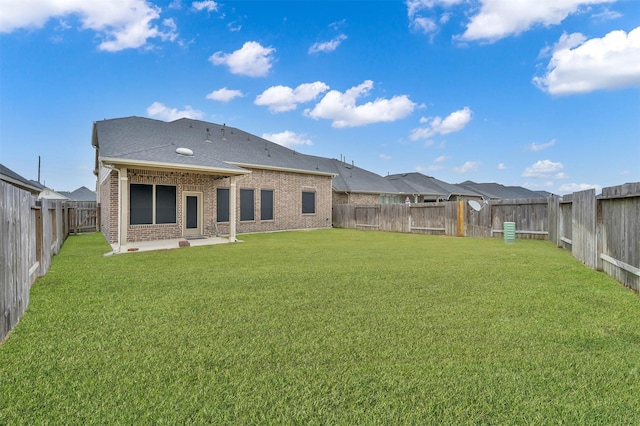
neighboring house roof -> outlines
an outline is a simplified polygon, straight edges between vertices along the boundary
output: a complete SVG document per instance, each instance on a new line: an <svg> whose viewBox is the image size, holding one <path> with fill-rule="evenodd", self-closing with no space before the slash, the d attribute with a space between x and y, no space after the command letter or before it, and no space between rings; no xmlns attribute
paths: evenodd
<svg viewBox="0 0 640 426"><path fill-rule="evenodd" d="M466 188L460 186L447 183L430 176L427 176L417 172L397 174L386 176L386 179L390 180L395 187L401 190L413 189L413 192L406 192L412 194L448 199L452 196L459 196L480 197L479 194Z"/></svg>
<svg viewBox="0 0 640 426"><path fill-rule="evenodd" d="M546 197L538 193L519 186L506 186L496 183L478 183L468 180L457 185L476 191L481 194L486 198L493 199L508 199L531 198L546 198Z"/></svg>
<svg viewBox="0 0 640 426"><path fill-rule="evenodd" d="M38 194L38 198L40 199L61 200L65 200L69 199L69 198L64 191L56 191L34 180L29 181L36 187L40 189L40 191Z"/></svg>
<svg viewBox="0 0 640 426"><path fill-rule="evenodd" d="M46 189L46 186L37 181L30 179L32 180L29 180L30 183L37 188L39 188L42 192L42 190Z"/></svg>
<svg viewBox="0 0 640 426"><path fill-rule="evenodd" d="M166 122L140 117L128 117L95 122L92 144L98 149L96 161L102 160L106 163L134 166L165 167L233 175L246 174L251 167L277 170L300 171L313 174L332 175L336 172L317 160L317 157L308 156L233 127L184 118L170 122ZM179 148L186 148L192 151L193 155L180 155L175 150Z"/></svg>
<svg viewBox="0 0 640 426"><path fill-rule="evenodd" d="M27 179L5 166L0 163L0 180L4 181L15 186L28 191L35 195L39 194L42 189L33 182Z"/></svg>
<svg viewBox="0 0 640 426"><path fill-rule="evenodd" d="M58 192L49 188L45 187L39 194L39 198L42 198L52 200L69 200L70 198L62 191Z"/></svg>
<svg viewBox="0 0 640 426"><path fill-rule="evenodd" d="M333 189L340 192L379 194L399 194L399 191L387 180L381 176L367 170L357 167L353 163L349 164L340 160L317 157L324 167L328 168L333 167L336 175L333 180Z"/></svg>
<svg viewBox="0 0 640 426"><path fill-rule="evenodd" d="M446 194L441 188L437 188L430 186L407 179L408 174L396 174L386 176L386 179L399 191L403 194L419 195L438 198L446 198Z"/></svg>
<svg viewBox="0 0 640 426"><path fill-rule="evenodd" d="M65 191L60 191L59 193L74 201L96 201L96 193L89 189L83 186L71 192Z"/></svg>
<svg viewBox="0 0 640 426"><path fill-rule="evenodd" d="M547 198L555 194L552 193L547 191L542 190L538 190L536 191L532 191L542 196L543 197Z"/></svg>

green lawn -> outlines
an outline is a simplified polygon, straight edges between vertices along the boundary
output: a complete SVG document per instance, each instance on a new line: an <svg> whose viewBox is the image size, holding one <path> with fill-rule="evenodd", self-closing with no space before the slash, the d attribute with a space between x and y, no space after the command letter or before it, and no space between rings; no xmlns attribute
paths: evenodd
<svg viewBox="0 0 640 426"><path fill-rule="evenodd" d="M343 424L581 424L640 425L640 298L601 272L592 271L549 242L521 240L509 245L498 239L457 238L331 229L320 231L243 235L243 243L103 257L110 248L99 234L69 237L47 275L33 285L28 312L0 348L0 424Z"/></svg>

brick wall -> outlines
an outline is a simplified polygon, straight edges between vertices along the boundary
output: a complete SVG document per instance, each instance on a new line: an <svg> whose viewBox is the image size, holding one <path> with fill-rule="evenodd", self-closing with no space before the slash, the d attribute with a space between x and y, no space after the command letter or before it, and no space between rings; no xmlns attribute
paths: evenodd
<svg viewBox="0 0 640 426"><path fill-rule="evenodd" d="M109 243L116 243L117 241L118 218L117 214L118 204L118 173L115 171L111 171L103 182L99 184L100 198L100 221L101 231Z"/></svg>
<svg viewBox="0 0 640 426"><path fill-rule="evenodd" d="M332 197L333 203L334 205L341 204L348 204L349 202L349 196L347 193L334 191Z"/></svg>
<svg viewBox="0 0 640 426"><path fill-rule="evenodd" d="M380 195L376 194L351 193L348 201L352 204L380 204Z"/></svg>
<svg viewBox="0 0 640 426"><path fill-rule="evenodd" d="M331 227L332 194L331 177L253 169L251 174L237 178L236 185L237 190L236 233L243 233ZM176 224L142 225L128 225L128 242L178 238L183 237L183 200L185 191L199 193L202 205L202 234L208 236L219 234L224 235L229 234L229 222L217 223L216 206L217 188L230 188L230 179L217 176L183 172L166 172L136 169L129 169L128 174L129 183L176 185L177 201ZM118 174L114 171L100 186L102 206L102 231L110 243L117 243L118 210ZM254 189L254 221L240 221L240 189ZM273 190L273 220L264 221L260 219L260 193L262 189ZM316 210L314 214L302 214L302 191L310 191L316 193Z"/></svg>
<svg viewBox="0 0 640 426"><path fill-rule="evenodd" d="M238 178L237 183L238 195L241 189L254 189L255 221L240 221L240 201L238 197L237 205L237 233L262 232L296 229L311 229L327 227L331 226L332 189L330 177L256 169L251 169L251 174ZM274 219L270 221L260 221L260 193L262 189L273 190ZM316 192L316 214L302 214L302 191ZM220 229L228 233L228 224L219 224ZM221 187L229 187L229 179L223 179Z"/></svg>
<svg viewBox="0 0 640 426"><path fill-rule="evenodd" d="M342 204L380 204L380 195L378 194L351 193L338 192L333 192L333 205Z"/></svg>

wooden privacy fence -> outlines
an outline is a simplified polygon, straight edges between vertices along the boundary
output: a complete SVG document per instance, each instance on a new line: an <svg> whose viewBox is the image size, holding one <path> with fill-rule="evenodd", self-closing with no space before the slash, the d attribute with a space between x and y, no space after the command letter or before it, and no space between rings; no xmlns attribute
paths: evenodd
<svg viewBox="0 0 640 426"><path fill-rule="evenodd" d="M631 289L640 293L640 183L631 183L619 186L604 188L600 196L596 197L594 189L574 193L562 198L552 197L553 201L552 209L557 220L557 235L551 240L560 247L567 249L579 260L592 268L603 271Z"/></svg>
<svg viewBox="0 0 640 426"><path fill-rule="evenodd" d="M97 208L95 202L82 202L39 199L28 192L0 181L0 264L0 342L4 339L10 330L15 326L26 309L29 302L29 291L33 283L37 278L45 275L51 264L53 256L58 253L69 232L97 231Z"/></svg>
<svg viewBox="0 0 640 426"><path fill-rule="evenodd" d="M596 197L595 190L582 191L559 197L489 201L477 211L464 201L418 204L350 205L333 205L333 226L340 228L475 237L504 237L504 222L513 222L516 226L516 238L541 239L550 240L559 247L571 251L572 255L590 267L607 273L626 286L640 293L640 183L632 183L614 187L604 188L601 195Z"/></svg>
<svg viewBox="0 0 640 426"><path fill-rule="evenodd" d="M365 229L395 232L420 233L455 236L486 237L503 237L503 222L516 222L516 233L519 238L547 239L549 234L548 222L549 199L523 199L490 201L477 212L464 201L451 201L436 203L406 204L387 204L365 205L341 204L333 206L333 226L340 228Z"/></svg>

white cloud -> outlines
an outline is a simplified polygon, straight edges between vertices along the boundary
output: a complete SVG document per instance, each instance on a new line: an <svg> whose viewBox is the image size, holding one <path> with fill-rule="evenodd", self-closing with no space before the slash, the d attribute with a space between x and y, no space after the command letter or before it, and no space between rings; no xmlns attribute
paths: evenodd
<svg viewBox="0 0 640 426"><path fill-rule="evenodd" d="M450 7L456 4L462 3L466 0L407 0L405 3L407 7L407 14L409 21L409 27L413 30L427 34L437 32L439 28L437 22L444 24L450 20L450 13L443 13L440 18L436 18L434 9L439 8L445 8ZM425 13L431 16L424 16Z"/></svg>
<svg viewBox="0 0 640 426"><path fill-rule="evenodd" d="M607 8L605 8L602 12L595 14L592 15L592 18L599 21L605 21L617 19L622 17L623 15L617 11L613 11Z"/></svg>
<svg viewBox="0 0 640 426"><path fill-rule="evenodd" d="M254 102L256 105L267 106L271 112L284 112L293 110L297 108L297 104L311 101L316 98L320 94L329 90L329 86L323 82L317 81L315 82L302 84L294 89L290 87L280 85L271 87L267 89L261 94L257 96Z"/></svg>
<svg viewBox="0 0 640 426"><path fill-rule="evenodd" d="M542 189L549 189L553 187L555 182L551 181L547 181L543 182L538 181L534 181L532 182L524 182L522 185L523 187L533 189L541 188Z"/></svg>
<svg viewBox="0 0 640 426"><path fill-rule="evenodd" d="M380 154L379 157L380 159L385 160L391 160L392 158L393 157L385 154Z"/></svg>
<svg viewBox="0 0 640 426"><path fill-rule="evenodd" d="M244 97L243 93L239 90L232 90L225 87L224 88L212 91L212 92L206 95L206 98L212 100L223 102L228 102L238 97Z"/></svg>
<svg viewBox="0 0 640 426"><path fill-rule="evenodd" d="M155 38L165 41L173 41L177 37L176 26L173 20L167 19L162 24L167 28L161 29L152 22L160 18L161 9L145 0L94 0L90 1L80 0L59 1L55 0L3 0L0 18L0 32L11 32L20 28L41 28L51 18L62 18L72 15L76 15L80 18L82 29L96 31L102 41L97 48L101 50L114 52L129 48L138 48L146 45L149 40Z"/></svg>
<svg viewBox="0 0 640 426"><path fill-rule="evenodd" d="M561 185L558 189L560 193L570 193L582 191L590 189L595 189L599 193L603 187L601 185L582 183L581 184L575 183L565 184Z"/></svg>
<svg viewBox="0 0 640 426"><path fill-rule="evenodd" d="M331 52L336 50L342 42L347 39L347 35L341 34L331 40L324 42L319 42L315 43L309 48L308 53L311 54L321 52Z"/></svg>
<svg viewBox="0 0 640 426"><path fill-rule="evenodd" d="M564 168L563 164L559 162L553 162L549 160L540 160L531 166L526 168L522 175L524 177L535 177L542 178L549 177L557 173Z"/></svg>
<svg viewBox="0 0 640 426"><path fill-rule="evenodd" d="M506 170L507 168L507 166L503 163L498 163L497 168L499 170Z"/></svg>
<svg viewBox="0 0 640 426"><path fill-rule="evenodd" d="M454 167L453 170L454 171L458 173L465 173L473 171L477 171L480 164L479 162L466 161L462 166L458 167Z"/></svg>
<svg viewBox="0 0 640 426"><path fill-rule="evenodd" d="M305 110L305 115L315 119L323 118L333 120L332 126L336 128L354 127L381 122L392 122L404 118L413 112L416 105L407 95L394 96L390 99L380 98L361 105L356 105L357 99L368 94L373 87L373 81L367 80L361 84L347 90L343 93L335 90L329 91L314 108Z"/></svg>
<svg viewBox="0 0 640 426"><path fill-rule="evenodd" d="M556 95L584 93L602 89L615 89L634 86L640 86L640 26L627 33L621 30L610 32L602 38L595 38L588 40L581 34L577 33L569 35L563 34L554 47L552 57L547 67L545 76L533 78L534 84L543 91Z"/></svg>
<svg viewBox="0 0 640 426"><path fill-rule="evenodd" d="M437 31L438 27L434 19L425 17L415 17L411 22L411 29L417 30L426 34L431 33Z"/></svg>
<svg viewBox="0 0 640 426"><path fill-rule="evenodd" d="M440 163L447 161L450 157L449 157L445 155L442 155L433 160L435 161L433 162Z"/></svg>
<svg viewBox="0 0 640 426"><path fill-rule="evenodd" d="M313 144L312 140L306 139L306 134L297 134L291 131L286 131L282 132L273 134L265 133L262 136L262 138L286 147L291 148L296 146L305 145L311 145Z"/></svg>
<svg viewBox="0 0 640 426"><path fill-rule="evenodd" d="M529 145L528 145L527 149L535 152L543 150L552 146L556 143L555 139L553 139L548 142L539 144L537 144L534 142Z"/></svg>
<svg viewBox="0 0 640 426"><path fill-rule="evenodd" d="M481 6L479 13L472 17L464 33L459 38L463 40L483 40L491 42L513 35L519 34L528 30L535 25L551 26L559 24L568 16L579 11L582 6L615 2L615 0L523 0L516 1L512 0L480 0Z"/></svg>
<svg viewBox="0 0 640 426"><path fill-rule="evenodd" d="M198 11L200 11L205 10L209 12L216 11L218 10L218 5L215 1L209 0L205 0L207 1L196 1L192 2L192 7Z"/></svg>
<svg viewBox="0 0 640 426"><path fill-rule="evenodd" d="M231 32L237 32L241 30L243 26L235 21L232 22L229 22L227 25L228 30Z"/></svg>
<svg viewBox="0 0 640 426"><path fill-rule="evenodd" d="M185 106L184 110L180 111L174 108L170 108L159 102L155 102L147 108L147 115L151 118L158 119L169 122L182 118L201 119L204 117L204 112L195 110L190 106Z"/></svg>
<svg viewBox="0 0 640 426"><path fill-rule="evenodd" d="M231 53L224 53L220 51L213 54L209 59L214 65L224 65L228 66L231 73L256 77L264 76L268 73L272 66L274 59L273 54L276 49L271 47L263 47L257 41L245 42L242 48Z"/></svg>
<svg viewBox="0 0 640 426"><path fill-rule="evenodd" d="M416 166L415 170L418 172L422 173L429 172L433 172L445 169L445 166L441 165L436 165L422 166L418 165L420 166Z"/></svg>
<svg viewBox="0 0 640 426"><path fill-rule="evenodd" d="M453 112L443 120L441 117L437 116L434 118L426 118L422 117L419 122L422 124L428 124L428 127L417 128L412 130L410 136L409 136L411 140L427 139L435 135L444 135L462 130L470 121L472 116L472 112L469 107L464 107L463 109Z"/></svg>

